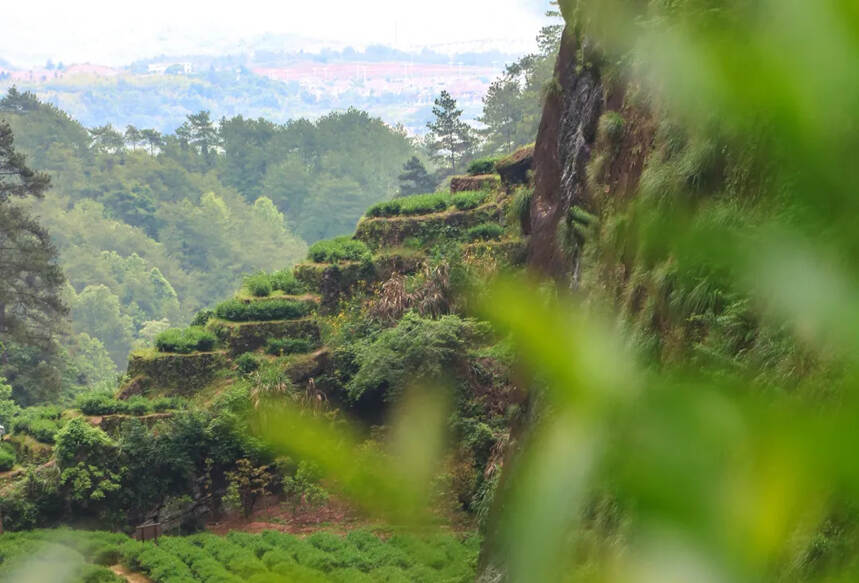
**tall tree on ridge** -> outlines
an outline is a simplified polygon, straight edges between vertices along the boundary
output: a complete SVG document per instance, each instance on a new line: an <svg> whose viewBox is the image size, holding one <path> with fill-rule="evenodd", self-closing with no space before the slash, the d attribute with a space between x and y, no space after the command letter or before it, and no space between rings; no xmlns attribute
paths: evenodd
<svg viewBox="0 0 859 583"><path fill-rule="evenodd" d="M456 174L457 162L462 160L472 149L475 142L472 129L461 118L463 111L457 108L456 100L445 89L435 101L433 112L435 119L427 124L429 130L428 139L428 147L433 158L448 163L451 174Z"/></svg>
<svg viewBox="0 0 859 583"><path fill-rule="evenodd" d="M142 136L140 131L133 125L128 125L125 131L124 136L125 141L127 145L131 147L132 150L136 150L137 146L142 140Z"/></svg>
<svg viewBox="0 0 859 583"><path fill-rule="evenodd" d="M211 119L209 111L201 111L196 114L188 115L186 120L181 127L176 130L176 136L182 141L193 147L205 160L210 167L214 164L214 158L219 142L219 137L217 129Z"/></svg>

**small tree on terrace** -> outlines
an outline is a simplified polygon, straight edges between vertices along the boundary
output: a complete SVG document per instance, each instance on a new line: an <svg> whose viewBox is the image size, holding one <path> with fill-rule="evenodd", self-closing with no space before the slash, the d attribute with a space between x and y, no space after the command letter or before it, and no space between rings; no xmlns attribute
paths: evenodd
<svg viewBox="0 0 859 583"><path fill-rule="evenodd" d="M254 466L250 460L242 458L236 461L236 469L226 474L228 485L225 502L229 507L241 508L245 517L249 517L258 499L269 494L269 486L272 481L273 477L269 466Z"/></svg>
<svg viewBox="0 0 859 583"><path fill-rule="evenodd" d="M433 109L435 120L428 123L427 126L430 131L427 137L429 150L433 158L449 164L450 171L455 174L457 163L471 151L475 142L472 129L461 118L463 111L457 108L456 100L446 91L442 91L440 97L436 99Z"/></svg>
<svg viewBox="0 0 859 583"><path fill-rule="evenodd" d="M403 168L403 173L399 175L400 188L398 196L402 197L417 194L432 192L435 187L435 181L418 158L414 155L406 163Z"/></svg>

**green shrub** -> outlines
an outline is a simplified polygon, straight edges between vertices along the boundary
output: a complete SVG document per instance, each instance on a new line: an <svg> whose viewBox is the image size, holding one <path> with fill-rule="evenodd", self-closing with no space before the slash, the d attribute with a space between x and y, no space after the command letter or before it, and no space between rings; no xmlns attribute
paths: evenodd
<svg viewBox="0 0 859 583"><path fill-rule="evenodd" d="M431 383L439 379L461 359L468 342L484 331L479 323L450 314L437 319L422 318L413 312L407 312L394 327L383 331L370 340L356 344L353 363L358 368L346 387L349 397L356 402L366 397L392 402L409 386L418 383Z"/></svg>
<svg viewBox="0 0 859 583"><path fill-rule="evenodd" d="M10 449L5 446L0 446L0 471L7 471L12 469L17 461L15 453Z"/></svg>
<svg viewBox="0 0 859 583"><path fill-rule="evenodd" d="M334 263L344 261L362 261L371 257L371 252L364 243L346 236L333 239L320 241L310 247L308 255L309 259L317 263Z"/></svg>
<svg viewBox="0 0 859 583"><path fill-rule="evenodd" d="M259 369L260 365L260 361L258 357L252 353L244 353L236 359L236 363L239 370L242 374L248 374Z"/></svg>
<svg viewBox="0 0 859 583"><path fill-rule="evenodd" d="M271 355L278 356L283 356L293 354L301 354L310 352L314 345L306 339L290 338L285 339L269 339L266 345L266 352Z"/></svg>
<svg viewBox="0 0 859 583"><path fill-rule="evenodd" d="M292 300L281 300L263 301L248 303L233 299L218 305L215 311L217 316L224 320L237 322L291 320L303 318L308 314L309 309L306 303Z"/></svg>
<svg viewBox="0 0 859 583"><path fill-rule="evenodd" d="M435 193L412 196L398 199L401 215L421 215L444 211L450 206L451 198L449 193L444 192L442 193Z"/></svg>
<svg viewBox="0 0 859 583"><path fill-rule="evenodd" d="M501 237L503 233L503 228L498 223L484 223L470 228L466 232L466 237L470 240L486 240L497 239Z"/></svg>
<svg viewBox="0 0 859 583"><path fill-rule="evenodd" d="M272 294L273 288L271 276L263 272L259 272L252 275L245 276L243 283L244 287L255 297L266 297Z"/></svg>
<svg viewBox="0 0 859 583"><path fill-rule="evenodd" d="M201 327L194 326L184 329L173 328L165 331L158 335L156 339L156 347L160 352L186 354L194 352L202 352L211 351L214 347L216 343L216 338L213 333Z"/></svg>
<svg viewBox="0 0 859 583"><path fill-rule="evenodd" d="M86 415L104 415L125 414L139 416L181 408L183 400L175 398L164 397L154 400L150 400L142 396L135 396L125 400L116 399L112 395L103 393L91 393L80 396L76 402L77 408Z"/></svg>
<svg viewBox="0 0 859 583"><path fill-rule="evenodd" d="M452 201L455 207L459 210L471 210L483 204L487 197L487 193L483 192L460 192L452 196Z"/></svg>
<svg viewBox="0 0 859 583"><path fill-rule="evenodd" d="M272 273L270 277L272 286L275 290L279 290L287 294L296 295L303 293L305 290L303 286L295 277L294 273L289 268Z"/></svg>
<svg viewBox="0 0 859 583"><path fill-rule="evenodd" d="M105 415L117 413L118 402L112 395L103 393L92 393L82 395L78 398L76 404L78 409L86 415Z"/></svg>
<svg viewBox="0 0 859 583"><path fill-rule="evenodd" d="M496 165L500 158L496 157L490 157L475 160L470 163L467 170L467 174L474 176L478 175L491 174L496 172Z"/></svg>

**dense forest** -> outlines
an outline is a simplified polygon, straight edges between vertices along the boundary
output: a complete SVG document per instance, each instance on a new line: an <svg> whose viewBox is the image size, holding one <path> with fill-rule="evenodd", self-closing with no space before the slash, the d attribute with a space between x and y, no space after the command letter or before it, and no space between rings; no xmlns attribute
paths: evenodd
<svg viewBox="0 0 859 583"><path fill-rule="evenodd" d="M0 103L0 192L0 425L0 578L79 582L434 582L631 581L822 582L855 580L859 570L856 444L856 228L859 14L851 3L562 0L538 38L539 51L509 65L486 94L481 126L470 124L448 90L436 97L426 137L418 140L358 110L281 124L195 113L169 136L147 129L86 128L28 93L11 91Z"/></svg>

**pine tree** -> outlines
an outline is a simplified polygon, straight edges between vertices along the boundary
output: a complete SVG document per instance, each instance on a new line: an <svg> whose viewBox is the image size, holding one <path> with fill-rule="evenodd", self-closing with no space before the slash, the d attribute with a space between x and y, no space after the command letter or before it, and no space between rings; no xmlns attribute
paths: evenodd
<svg viewBox="0 0 859 583"><path fill-rule="evenodd" d="M484 106L484 115L478 120L487 126L485 132L489 148L493 153L501 151L506 152L512 151L515 144L517 130L525 115L524 108L521 102L519 81L506 75L493 82L483 100Z"/></svg>
<svg viewBox="0 0 859 583"><path fill-rule="evenodd" d="M157 131L153 129L145 129L140 131L141 139L149 148L150 155L155 156L155 150L163 147L164 139L162 135Z"/></svg>
<svg viewBox="0 0 859 583"><path fill-rule="evenodd" d="M42 198L51 181L47 175L35 172L26 165L24 156L15 151L13 134L7 122L0 122L0 346L2 350L0 362L8 364L8 350L14 346L52 353L56 347L54 338L60 324L68 311L60 296L65 277L57 264L57 251L47 231L11 198ZM14 375L7 372L10 381L14 381Z"/></svg>
<svg viewBox="0 0 859 583"><path fill-rule="evenodd" d="M414 155L406 163L403 168L403 173L398 176L400 182L399 197L408 196L416 194L428 193L433 191L435 187L435 181L418 158Z"/></svg>
<svg viewBox="0 0 859 583"><path fill-rule="evenodd" d="M436 99L433 109L435 120L426 124L430 132L427 137L427 144L433 158L448 163L451 174L456 174L457 162L462 160L472 149L475 141L470 126L461 120L462 110L458 109L456 101L447 91L442 91L440 97Z"/></svg>
<svg viewBox="0 0 859 583"><path fill-rule="evenodd" d="M140 131L136 127L132 125L127 125L124 135L125 142L131 149L136 151L137 146L142 140L142 136Z"/></svg>
<svg viewBox="0 0 859 583"><path fill-rule="evenodd" d="M97 127L88 130L92 140L92 147L99 152L118 153L125 147L125 139L124 135L115 129L110 123L106 125Z"/></svg>
<svg viewBox="0 0 859 583"><path fill-rule="evenodd" d="M211 119L209 111L200 111L199 113L187 116L186 122L179 128L175 132L177 137L183 142L193 147L205 160L210 166L214 163L214 159L217 149L220 144L218 131Z"/></svg>

